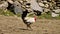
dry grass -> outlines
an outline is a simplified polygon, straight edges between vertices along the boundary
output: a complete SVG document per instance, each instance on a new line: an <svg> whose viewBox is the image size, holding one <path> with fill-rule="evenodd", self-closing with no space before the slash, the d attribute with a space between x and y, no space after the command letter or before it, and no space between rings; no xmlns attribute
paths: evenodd
<svg viewBox="0 0 60 34"><path fill-rule="evenodd" d="M37 19L36 23L34 23L31 25L33 29L32 31L26 30L25 31L26 27L25 24L23 22L20 18L9 16L0 16L0 34L60 34L60 20L54 20L56 19L50 20L52 19L48 20L50 19Z"/></svg>

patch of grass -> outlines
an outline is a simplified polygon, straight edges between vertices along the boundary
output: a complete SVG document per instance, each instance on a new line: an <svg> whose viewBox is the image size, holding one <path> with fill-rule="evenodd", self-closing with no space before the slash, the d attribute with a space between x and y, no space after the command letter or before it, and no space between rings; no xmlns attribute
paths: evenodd
<svg viewBox="0 0 60 34"><path fill-rule="evenodd" d="M56 17L54 18L56 19L60 19L60 16Z"/></svg>
<svg viewBox="0 0 60 34"><path fill-rule="evenodd" d="M4 10L0 9L0 15L8 16L12 16L16 15L17 17L21 17L21 14L20 13L16 14L15 14L9 10L5 11L7 10ZM50 11L47 15L47 13L44 13L40 16L37 17L40 19L60 19L60 16L59 16L52 18ZM33 17L33 14L28 15L32 17Z"/></svg>
<svg viewBox="0 0 60 34"><path fill-rule="evenodd" d="M19 12L17 15L16 13L17 17L21 17L21 14Z"/></svg>
<svg viewBox="0 0 60 34"><path fill-rule="evenodd" d="M45 13L40 16L37 17L40 19L60 19L60 16L54 17L51 16L51 13L47 13L49 14Z"/></svg>
<svg viewBox="0 0 60 34"><path fill-rule="evenodd" d="M52 17L51 18L51 13L46 14L48 13L44 13L40 16L38 16L38 18L43 19L51 19Z"/></svg>
<svg viewBox="0 0 60 34"><path fill-rule="evenodd" d="M13 12L12 12L9 10L4 10L0 9L0 15L9 16L14 16Z"/></svg>

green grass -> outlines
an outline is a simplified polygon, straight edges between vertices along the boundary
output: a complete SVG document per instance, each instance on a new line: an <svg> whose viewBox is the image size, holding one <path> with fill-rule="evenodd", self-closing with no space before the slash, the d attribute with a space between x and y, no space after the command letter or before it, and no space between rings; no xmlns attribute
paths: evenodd
<svg viewBox="0 0 60 34"><path fill-rule="evenodd" d="M9 10L5 11L7 10L4 10L0 9L0 15L8 16L12 16L16 15L17 17L21 17L21 14L19 14L21 13L15 14ZM52 18L50 11L47 15L47 13L44 13L40 16L37 17L40 19L60 19L60 16ZM33 16L31 15L33 14L29 15L29 16Z"/></svg>
<svg viewBox="0 0 60 34"><path fill-rule="evenodd" d="M12 12L9 10L5 11L7 10L4 10L0 9L0 15L9 16L14 16L13 12Z"/></svg>
<svg viewBox="0 0 60 34"><path fill-rule="evenodd" d="M40 16L38 16L39 19L60 19L60 16L55 17L53 18L51 15L51 13L47 13L49 14L45 13Z"/></svg>
<svg viewBox="0 0 60 34"><path fill-rule="evenodd" d="M38 16L38 18L42 19L46 19L44 18L49 19L51 18L51 13L46 14L48 13L44 13L40 16Z"/></svg>
<svg viewBox="0 0 60 34"><path fill-rule="evenodd" d="M21 14L19 13L15 15L18 17L21 17Z"/></svg>

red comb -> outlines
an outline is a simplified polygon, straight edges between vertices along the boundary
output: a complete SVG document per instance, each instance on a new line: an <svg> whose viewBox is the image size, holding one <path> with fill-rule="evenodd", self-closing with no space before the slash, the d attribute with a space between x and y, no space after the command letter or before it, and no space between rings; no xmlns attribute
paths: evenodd
<svg viewBox="0 0 60 34"><path fill-rule="evenodd" d="M34 16L35 22L36 20L36 16Z"/></svg>

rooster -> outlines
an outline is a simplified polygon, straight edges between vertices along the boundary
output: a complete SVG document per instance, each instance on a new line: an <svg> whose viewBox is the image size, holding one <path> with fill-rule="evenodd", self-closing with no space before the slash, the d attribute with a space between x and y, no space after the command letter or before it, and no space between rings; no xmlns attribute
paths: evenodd
<svg viewBox="0 0 60 34"><path fill-rule="evenodd" d="M25 17L25 19L24 19L27 26L27 30L28 28L32 29L30 25L35 22L36 22L36 16L34 17Z"/></svg>
<svg viewBox="0 0 60 34"><path fill-rule="evenodd" d="M36 17L27 17L24 19L28 22L32 22L31 23L36 21Z"/></svg>
<svg viewBox="0 0 60 34"><path fill-rule="evenodd" d="M32 17L26 17L29 12L27 10L23 12L22 17L23 22L26 24L27 28L28 30L28 28L32 29L30 25L34 22L36 22L36 16Z"/></svg>

